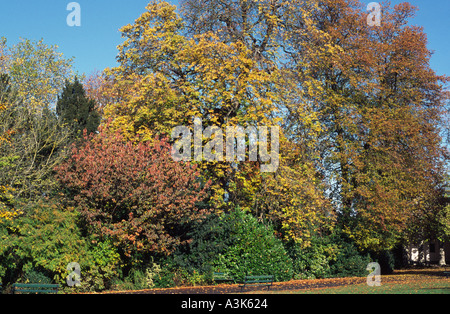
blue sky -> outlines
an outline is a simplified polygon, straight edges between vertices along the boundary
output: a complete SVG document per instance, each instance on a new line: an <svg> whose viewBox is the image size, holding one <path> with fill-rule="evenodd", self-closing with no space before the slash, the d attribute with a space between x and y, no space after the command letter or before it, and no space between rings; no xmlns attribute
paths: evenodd
<svg viewBox="0 0 450 314"><path fill-rule="evenodd" d="M75 69L81 73L90 73L95 70L102 70L107 67L115 66L115 58L117 54L117 46L123 42L119 30L122 26L131 23L143 13L150 0L77 0L81 8L81 27L69 27L66 22L67 16L71 13L67 9L67 5L73 0L0 0L0 36L6 36L9 45L17 43L20 37L37 40L43 38L45 43L59 45L59 50L67 57L75 57Z"/></svg>
<svg viewBox="0 0 450 314"><path fill-rule="evenodd" d="M102 70L107 67L115 66L116 48L122 41L119 28L134 21L145 10L145 6L151 0L77 0L81 7L81 27L69 27L66 23L67 16L70 12L66 10L67 4L73 0L17 0L13 1L4 0L0 1L0 36L5 36L8 40L9 45L17 43L20 38L27 38L37 40L44 38L45 43L58 45L66 57L75 57L75 69L81 73L90 73L95 70ZM409 0L411 4L420 7L411 24L423 26L428 35L429 43L429 49L434 50L435 54L431 61L431 66L437 73L450 75L450 60L449 56L450 46L450 0ZM391 0L392 5L405 1L397 0ZM364 4L372 1L362 0ZM170 1L177 4L177 0Z"/></svg>

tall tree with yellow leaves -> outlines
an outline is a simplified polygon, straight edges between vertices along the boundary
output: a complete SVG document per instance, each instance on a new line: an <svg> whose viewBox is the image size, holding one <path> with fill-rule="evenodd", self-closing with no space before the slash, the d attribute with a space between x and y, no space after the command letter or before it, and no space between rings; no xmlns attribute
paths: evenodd
<svg viewBox="0 0 450 314"><path fill-rule="evenodd" d="M115 78L116 88L122 96L122 101L111 104L104 109L105 120L112 119L111 125L127 134L143 134L146 140L158 134L169 135L175 126L181 125L192 126L195 117L203 118L203 127L215 125L222 128L226 126L242 126L273 125L277 120L272 119L277 111L275 104L277 97L273 92L272 86L276 84L278 73L269 73L260 68L253 58L252 52L241 42L226 43L220 40L220 36L212 32L190 36L186 35L185 24L175 11L175 7L165 2L152 2L134 25L127 25L121 29L125 42L120 46L118 59L120 66L110 71ZM215 178L213 185L218 207L223 206L226 198L230 199L230 195L237 186L229 183L235 174L228 163L218 162L202 163L205 173ZM246 170L253 172L260 171L256 164Z"/></svg>

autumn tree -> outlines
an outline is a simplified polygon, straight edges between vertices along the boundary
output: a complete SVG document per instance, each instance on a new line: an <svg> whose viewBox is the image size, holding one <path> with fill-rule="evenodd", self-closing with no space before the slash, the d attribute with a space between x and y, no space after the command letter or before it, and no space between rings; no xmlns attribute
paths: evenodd
<svg viewBox="0 0 450 314"><path fill-rule="evenodd" d="M217 35L223 43L235 43L240 42L249 50L253 60L257 62L266 71L271 71L278 67L284 53L282 49L284 45L282 35L289 19L294 15L299 13L302 1L295 0L291 1L268 0L258 1L244 0L240 1L196 0L181 0L180 4L182 17L186 23L186 27L189 34L194 35L211 32Z"/></svg>
<svg viewBox="0 0 450 314"><path fill-rule="evenodd" d="M170 134L172 129L179 125L192 126L194 117L202 118L203 123L202 128L215 125L221 128L238 125L243 127L263 125L269 126L278 124L281 120L279 112L283 110L282 103L293 100L289 95L289 87L274 61L278 49L273 40L275 29L262 37L255 31L254 36L261 37L265 58L258 54L256 47L252 47L247 40L224 38L225 34L215 29L203 30L191 32L189 19L184 19L175 12L176 7L164 2L152 2L147 6L147 10L131 25L126 26L121 29L125 42L119 46L119 67L111 69L110 73L115 79L117 94L123 96L121 100L107 106L104 110L106 119L112 118L112 125L117 129L121 129L127 134L142 134L150 138L156 134ZM220 161L200 163L203 175L213 180L212 189L214 193L211 204L218 210L228 210L238 205L247 210L253 210L257 204L256 195L263 185L260 170L261 161L253 163L237 163L235 168L229 163ZM268 12L258 14L258 9L251 9L252 19L257 20L262 17L269 24L275 23L275 16L272 22ZM302 102L296 102L305 120L305 124L314 124L314 119L309 115L311 111L301 110Z"/></svg>
<svg viewBox="0 0 450 314"><path fill-rule="evenodd" d="M137 132L143 132L161 134L170 134L173 127L180 124L191 124L193 116L199 116L215 124L252 122L269 123L268 117L274 110L274 95L270 93L269 85L274 83L275 77L261 70L252 58L252 52L239 42L227 44L222 42L216 33L207 33L192 37L187 36L183 19L175 12L176 7L164 2L153 2L148 5L147 10L134 24L125 26L121 29L125 42L119 46L118 59L120 66L112 70L120 91L129 97L123 102L136 112L134 120L127 123ZM116 113L114 105L109 107L108 114L112 116ZM121 114L123 120L129 112L122 110Z"/></svg>
<svg viewBox="0 0 450 314"><path fill-rule="evenodd" d="M305 156L307 151L311 150L321 128L315 113L303 99L301 91L291 80L292 76L283 69L279 60L285 58L279 55L282 24L297 9L298 3L287 4L249 1L241 6L233 1L225 12L234 12L230 18L237 21L219 21L216 16L206 17L210 12L204 9L205 22L218 24L212 28L195 24L195 18L200 4L193 1L184 5L182 18L175 11L175 7L164 2L152 2L147 7L147 11L132 24L121 28L125 42L119 46L119 67L109 70L107 76L114 78L114 88L119 99L105 107L105 119L112 119L112 127L123 130L126 135L141 134L150 139L156 134L169 134L174 127L180 125L192 126L194 117L202 117L202 128L214 125L220 127L228 126L289 125L283 114L288 109L296 112L297 124L304 129L305 140L298 144L298 154ZM316 171L311 159L303 158L304 164L294 163L290 161L282 162L284 167L279 173L263 176L260 171L261 160L255 163L242 162L234 164L220 161L200 163L203 176L212 179L212 192L211 203L218 212L238 206L253 213L261 219L270 219L282 226L287 238L307 244L312 234L321 228L330 209L320 192L313 184ZM280 181L287 190L293 176L298 176L289 196L283 196L284 190L277 187ZM313 216L318 217L310 227L306 221ZM240 35L234 34L231 27L239 27ZM281 152L282 158L288 158L289 150ZM258 199L262 195L267 196L263 202ZM304 182L311 182L310 187L303 186ZM289 130L283 129L281 133L290 134ZM210 1L211 9L217 1ZM287 141L292 141L292 135Z"/></svg>
<svg viewBox="0 0 450 314"><path fill-rule="evenodd" d="M313 105L322 126L322 131L316 143L326 179L332 183L331 198L338 212L341 226L360 248L378 250L390 248L401 239L401 235L406 229L406 223L418 206L426 207L421 202L435 188L435 179L442 170L440 139L437 129L445 96L441 83L447 78L437 76L429 67L430 52L426 47L426 37L421 28L406 25L415 9L407 3L390 8L386 5L383 9L383 21L380 27L367 26L365 8L357 1L344 0L339 1L319 1L319 6L310 5L308 11L303 11L303 21L292 19L285 37L290 46L290 61L288 65L299 85L304 86L305 95Z"/></svg>
<svg viewBox="0 0 450 314"><path fill-rule="evenodd" d="M0 114L0 134L7 134L8 141L2 143L0 153L1 168L0 175L0 185L14 189L13 196L18 197L25 197L31 199L37 196L41 197L45 194L49 194L56 183L52 176L54 166L64 159L64 148L68 143L68 131L59 123L53 108L54 103L64 81L71 72L71 61L66 59L53 47L46 45L43 41L35 42L24 40L11 47L6 47L8 56L7 69L8 76L2 75L1 82L1 99L3 105L8 104Z"/></svg>
<svg viewBox="0 0 450 314"><path fill-rule="evenodd" d="M332 210L322 191L323 186L313 160L319 154L314 150L321 127L308 99L304 97L306 87L296 85L291 69L286 66L289 50L289 43L285 40L287 28L294 20L299 21L302 1L230 1L226 2L213 0L205 1L187 0L181 2L182 14L189 35L196 37L206 33L214 33L221 45L239 44L246 48L248 58L252 63L252 67L257 69L269 78L267 87L264 94L270 100L273 112L264 123L281 125L280 150L281 164L276 173L263 175L249 171L248 165L240 165L228 182L237 188L235 193L230 193L231 197L238 198L237 203L252 212L261 219L268 219L276 224L286 240L292 240L308 247L312 235L333 225ZM254 86L252 82L246 86ZM294 133L300 136L294 138Z"/></svg>
<svg viewBox="0 0 450 314"><path fill-rule="evenodd" d="M227 43L241 41L249 49L257 49L262 52L259 59L269 61L283 79L281 96L275 102L280 109L284 134L287 140L300 149L300 156L307 156L296 161L285 175L300 165L312 165L320 174L325 184L323 190L330 198L345 233L363 249L379 250L389 248L399 241L407 228L407 222L417 210L424 212L434 201L429 198L434 195L441 176L444 156L439 135L439 125L445 124L442 115L447 95L442 86L448 79L436 75L429 67L430 52L426 47L426 36L421 28L406 25L416 9L407 3L390 8L387 4L383 7L383 19L381 27L370 27L367 23L366 7L357 0L284 2L280 1L238 1L224 2L213 0L206 1L186 0L183 4L183 15L186 19L189 32L196 34L212 31L218 34L220 40Z"/></svg>
<svg viewBox="0 0 450 314"><path fill-rule="evenodd" d="M17 90L18 96L22 98L26 104L30 109L38 109L51 106L55 104L58 96L63 89L65 80L73 76L72 68L73 60L65 58L62 53L58 52L57 46L50 46L45 44L43 40L35 41L24 39L9 49L10 59L8 72L11 78L11 83Z"/></svg>
<svg viewBox="0 0 450 314"><path fill-rule="evenodd" d="M183 20L175 11L175 7L165 2L152 2L147 7L147 11L132 24L121 28L125 42L120 46L118 59L120 66L111 70L118 92L122 97L121 101L111 104L105 108L105 119L112 119L112 126L122 129L126 134L143 134L145 138L151 138L157 134L170 135L173 128L179 125L193 126L194 117L202 117L204 129L208 125L225 126L273 125L272 117L276 111L274 102L277 97L272 91L272 85L277 84L276 73L271 74L262 70L253 59L252 52L240 42L224 43L217 34L207 33L192 37L187 35ZM215 208L226 207L225 195L231 195L235 185L231 184L234 174L228 164L219 161L211 163L202 163L204 174L213 179L214 203ZM250 172L259 172L259 165L255 164Z"/></svg>
<svg viewBox="0 0 450 314"><path fill-rule="evenodd" d="M357 171L345 179L346 189L352 197L359 221L357 228L349 227L350 233L361 246L375 249L392 247L401 237L412 214L418 210L429 211L440 197L436 192L442 181L443 163L444 154L441 146L442 140L439 134L439 127L442 117L442 109L446 99L442 84L448 79L436 75L429 65L431 53L426 47L427 43L426 36L421 28L407 26L407 19L413 15L415 9L407 4L397 5L392 11L385 7L383 17L383 25L381 29L368 29L369 43L375 47L369 54L368 66L376 69L377 76L368 67L367 79L354 84L362 95L365 84L375 83L369 97L364 97L364 106L357 110L361 113L362 122L356 130L354 137L358 142L359 158L345 157L344 171L352 169ZM341 151L340 156L347 155ZM360 58L365 58L362 52Z"/></svg>
<svg viewBox="0 0 450 314"><path fill-rule="evenodd" d="M119 102L120 98L118 91L115 87L114 83L114 79L111 75L107 75L108 69L104 71L96 71L88 75L83 82L83 86L87 97L94 100L96 104L95 110L102 116L104 108L109 104L111 104Z"/></svg>
<svg viewBox="0 0 450 314"><path fill-rule="evenodd" d="M188 240L184 236L191 222L202 219L209 210L199 209L196 205L205 198L208 184L201 179L197 167L188 163L178 163L172 160L170 153L170 147L165 139L142 142L138 136L131 140L127 140L118 132L110 132L102 127L98 135L85 136L85 142L79 147L74 146L69 160L56 168L58 173L57 177L64 188L68 189L68 198L72 199L84 218L91 234L100 239L111 239L118 249L123 259L128 263L140 262L147 254L170 254L176 246Z"/></svg>

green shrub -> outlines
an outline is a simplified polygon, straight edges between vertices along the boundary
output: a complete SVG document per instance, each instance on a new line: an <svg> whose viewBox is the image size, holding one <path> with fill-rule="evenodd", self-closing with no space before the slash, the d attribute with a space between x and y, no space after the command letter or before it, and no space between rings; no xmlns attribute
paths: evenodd
<svg viewBox="0 0 450 314"><path fill-rule="evenodd" d="M24 283L33 283L50 284L52 283L52 279L45 274L41 271L40 271L33 268L28 270L27 270L24 275Z"/></svg>
<svg viewBox="0 0 450 314"><path fill-rule="evenodd" d="M137 267L133 268L129 271L128 275L123 278L116 277L113 281L113 290L139 290L157 288L165 288L177 286L194 286L206 284L205 276L194 270L192 273L185 269L174 264L169 257L168 259L162 260L163 264L152 262L145 266Z"/></svg>
<svg viewBox="0 0 450 314"><path fill-rule="evenodd" d="M180 268L184 269L191 273L195 271L205 274L213 274L214 261L218 255L224 253L236 240L231 232L233 227L230 220L212 213L201 223L195 225L189 235L192 240L188 245L179 247L172 258L167 260L168 264L167 266L175 269Z"/></svg>
<svg viewBox="0 0 450 314"><path fill-rule="evenodd" d="M302 248L298 245L294 243L290 243L286 245L288 251L293 261L293 270L295 279L306 279L327 278L331 276L330 264L336 256L338 248L336 244L330 243L327 238L313 237L311 240L311 246L307 248Z"/></svg>
<svg viewBox="0 0 450 314"><path fill-rule="evenodd" d="M320 237L317 236L312 238L310 247L303 249L293 243L289 243L286 247L293 261L294 274L294 278L299 279L333 278L340 277L367 276L366 266L371 262L370 256L359 253L353 244L344 241L340 235L337 233L332 235Z"/></svg>
<svg viewBox="0 0 450 314"><path fill-rule="evenodd" d="M202 224L192 232L192 241L187 249L178 251L174 258L174 262L189 271L192 276L195 271L203 275L205 279L211 278L213 271L227 272L238 282L243 281L245 275L257 275L272 274L277 281L288 280L292 278L292 262L284 248L281 241L275 237L273 228L258 222L256 218L238 209L222 216L212 215Z"/></svg>
<svg viewBox="0 0 450 314"><path fill-rule="evenodd" d="M116 282L115 285L115 289L120 290L137 290L148 289L152 287L149 285L149 281L146 273L145 270L137 269L131 269L128 275L121 281Z"/></svg>
<svg viewBox="0 0 450 314"><path fill-rule="evenodd" d="M98 241L91 240L84 248L85 252L84 256L79 262L82 273L81 276L82 277L80 290L85 291L101 291L112 287L112 279L118 276L118 269L121 262L119 252L118 254L117 249L110 240Z"/></svg>
<svg viewBox="0 0 450 314"><path fill-rule="evenodd" d="M368 254L365 255L359 252L354 244L348 243L341 241L339 244L339 250L335 260L331 264L331 277L363 277L368 275L366 268L368 264L372 261Z"/></svg>
<svg viewBox="0 0 450 314"><path fill-rule="evenodd" d="M19 281L45 280L60 284L68 290L84 291L101 290L109 288L111 278L117 274L117 270L120 260L115 247L107 242L96 242L82 234L79 224L79 215L76 210L69 208L63 208L55 201L48 200L38 202L21 207L24 213L14 219L0 223L0 280L4 283L10 284ZM69 273L66 266L72 262L80 263L81 272L81 287L69 288L66 284L66 278Z"/></svg>
<svg viewBox="0 0 450 314"><path fill-rule="evenodd" d="M167 261L169 259L166 259L158 263L159 267L160 265L160 271L152 277L154 288L166 288L175 286L174 276L175 270L174 272L173 267L171 267Z"/></svg>

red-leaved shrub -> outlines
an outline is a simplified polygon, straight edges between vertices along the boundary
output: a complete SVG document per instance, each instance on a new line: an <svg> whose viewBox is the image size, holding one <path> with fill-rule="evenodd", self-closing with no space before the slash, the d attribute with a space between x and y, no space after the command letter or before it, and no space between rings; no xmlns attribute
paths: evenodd
<svg viewBox="0 0 450 314"><path fill-rule="evenodd" d="M86 138L82 145L72 147L71 157L63 164L56 168L58 179L68 192L68 196L74 201L88 226L89 231L100 239L106 237L111 238L122 254L129 258L139 253L158 253L169 254L178 245L187 240L183 237L187 223L203 218L207 213L206 209L201 210L195 205L205 198L209 182L203 182L195 165L189 163L175 162L170 155L170 146L165 139L145 142L139 141L138 136L133 140L125 140L120 132L112 133L100 128L100 133Z"/></svg>

